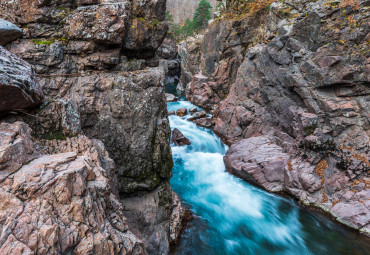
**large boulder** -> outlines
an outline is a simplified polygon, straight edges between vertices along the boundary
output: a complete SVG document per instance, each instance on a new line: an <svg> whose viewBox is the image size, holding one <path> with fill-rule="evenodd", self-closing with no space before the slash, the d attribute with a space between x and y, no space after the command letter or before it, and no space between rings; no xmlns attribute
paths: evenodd
<svg viewBox="0 0 370 255"><path fill-rule="evenodd" d="M41 102L43 95L42 91L39 85L34 72L29 64L15 55L9 52L0 46L0 112L12 110L19 110L34 106Z"/></svg>
<svg viewBox="0 0 370 255"><path fill-rule="evenodd" d="M0 46L3 46L17 39L22 36L23 33L21 29L15 25L5 20L1 19L0 20Z"/></svg>
<svg viewBox="0 0 370 255"><path fill-rule="evenodd" d="M181 131L176 128L172 131L172 136L171 141L175 146L179 146L190 145L191 143L188 138L185 137L181 132Z"/></svg>
<svg viewBox="0 0 370 255"><path fill-rule="evenodd" d="M351 227L367 233L370 231L368 226L370 222L369 197L369 178L365 175L370 168L370 164L365 155L356 154L350 149L343 148L341 158L343 164L347 164L344 171L337 168L336 162L332 159L323 159L315 165L312 165L302 158L295 158L288 154L279 146L275 144L276 137L259 136L241 140L242 141L233 144L225 155L224 160L227 170L231 173L241 178L246 181L261 187L271 192L287 193L301 200L304 204L317 206L332 214L339 221ZM364 176L362 179L355 179L359 176Z"/></svg>
<svg viewBox="0 0 370 255"><path fill-rule="evenodd" d="M169 102L174 102L178 100L178 98L176 96L172 94L167 93L165 94L166 96L166 101Z"/></svg>
<svg viewBox="0 0 370 255"><path fill-rule="evenodd" d="M279 192L283 191L284 185L284 170L288 162L290 157L288 154L284 153L282 148L272 142L268 137L261 136L259 137L254 137L246 139L232 145L226 154L224 159L227 170L243 179L256 185L261 186L267 190L274 192Z"/></svg>

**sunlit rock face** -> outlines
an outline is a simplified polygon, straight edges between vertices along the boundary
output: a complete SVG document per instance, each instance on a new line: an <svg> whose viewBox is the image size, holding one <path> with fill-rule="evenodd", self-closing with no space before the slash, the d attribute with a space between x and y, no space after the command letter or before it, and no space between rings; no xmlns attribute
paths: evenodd
<svg viewBox="0 0 370 255"><path fill-rule="evenodd" d="M0 254L60 254L72 251L76 254L145 254L145 249L142 241L129 230L126 219L123 215L123 208L117 196L113 194L109 173L114 169L114 162L109 157L102 142L80 135L71 139L36 142L31 137L31 130L28 125L22 122L11 123L0 123L0 161L1 173L0 196L0 225L6 234L1 237Z"/></svg>
<svg viewBox="0 0 370 255"><path fill-rule="evenodd" d="M113 162L115 167L106 173L111 183L103 189L111 189L128 220L128 225L134 225L133 230L146 251L152 254L168 253L170 238L170 220L173 207L180 206L180 203L173 203L173 195L169 184L172 168L172 158L169 144L170 132L167 114L164 86L165 82L165 72L153 59L167 32L167 25L163 23L166 0L118 1L112 0L46 1L10 0L0 2L0 17L13 23L23 30L23 37L7 44L5 48L28 62L34 70L45 98L41 106L27 113L27 115L8 113L1 122L25 121L31 128L35 139L42 141L59 141L83 135L91 139L100 139ZM127 198L146 197L138 200L144 205L149 203L153 211L143 211L138 203L131 206ZM151 236L161 236L156 239ZM51 143L50 148L56 147ZM93 198L100 199L98 195Z"/></svg>
<svg viewBox="0 0 370 255"><path fill-rule="evenodd" d="M173 16L174 22L178 24L183 24L188 18L191 20L200 1L201 0L167 0L167 9ZM213 11L215 11L215 8L218 2L219 1L213 0L209 0L209 1L213 8Z"/></svg>

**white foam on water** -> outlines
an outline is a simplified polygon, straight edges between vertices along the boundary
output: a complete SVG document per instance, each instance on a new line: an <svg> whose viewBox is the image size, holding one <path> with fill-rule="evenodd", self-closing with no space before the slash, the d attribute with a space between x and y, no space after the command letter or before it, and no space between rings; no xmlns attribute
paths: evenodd
<svg viewBox="0 0 370 255"><path fill-rule="evenodd" d="M277 208L281 200L271 196L267 196L260 191L226 172L223 157L228 148L221 141L211 130L199 127L187 120L188 117L169 116L171 129L178 128L191 142L191 146L171 147L175 164L174 172L176 176L171 180L174 188L188 204L192 205L194 212L216 229L219 240L224 242L223 247L230 252L236 252L241 249L247 249L246 254L252 254L255 249L259 250L259 242L268 242L279 247L284 247L283 252L278 254L291 254L298 247L302 250L306 250L304 241L300 237L301 227L296 209L291 209L289 213L283 217ZM180 108L189 108L194 106L188 102L181 101L168 104L168 110L176 110Z"/></svg>

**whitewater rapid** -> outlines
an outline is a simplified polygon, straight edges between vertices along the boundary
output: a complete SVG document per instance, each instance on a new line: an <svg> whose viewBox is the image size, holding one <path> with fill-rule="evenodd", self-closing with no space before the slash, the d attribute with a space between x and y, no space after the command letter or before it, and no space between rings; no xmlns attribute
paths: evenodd
<svg viewBox="0 0 370 255"><path fill-rule="evenodd" d="M252 186L226 172L223 157L228 148L211 130L199 127L187 120L190 116L181 117L169 115L171 129L177 128L191 141L191 145L182 147L172 146L174 165L171 183L173 190L179 194L183 202L193 211L196 216L182 236L176 254L309 254L367 254L369 247L360 240L356 243L347 239L352 235L357 236L357 234L350 232L318 215L311 214L299 208L294 202L266 192ZM168 103L168 110L176 110L180 108L190 108L195 106L186 101Z"/></svg>

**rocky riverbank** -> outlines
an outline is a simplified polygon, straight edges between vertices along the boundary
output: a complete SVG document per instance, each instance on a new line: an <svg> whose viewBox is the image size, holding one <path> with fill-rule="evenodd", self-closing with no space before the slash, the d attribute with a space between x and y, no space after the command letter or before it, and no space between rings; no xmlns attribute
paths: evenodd
<svg viewBox="0 0 370 255"><path fill-rule="evenodd" d="M43 1L19 1L0 2L0 17L15 24L10 26L5 20L0 22L0 37L13 35L12 39L1 43L5 48L0 48L0 132L1 136L0 165L2 178L0 186L3 198L0 203L2 214L0 224L6 233L0 240L1 254L14 254L15 249L20 254L74 253L79 254L165 254L169 252L170 243L177 241L181 222L182 206L168 183L172 173L172 159L170 145L170 131L165 100L165 69L160 65L157 50L164 40L167 30L164 19L166 1Z"/></svg>
<svg viewBox="0 0 370 255"><path fill-rule="evenodd" d="M275 3L238 18L226 18L213 22L204 35L189 39L181 45L182 69L182 82L186 88L186 99L213 113L215 125L214 130L230 147L225 160L228 171L271 192L283 192L296 198L305 204L318 207L331 214L339 221L363 233L370 234L370 162L370 125L369 121L370 89L369 49L370 21L368 1L304 1L295 0Z"/></svg>

